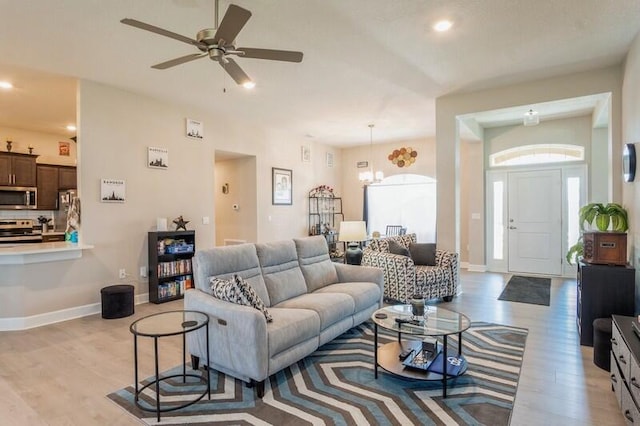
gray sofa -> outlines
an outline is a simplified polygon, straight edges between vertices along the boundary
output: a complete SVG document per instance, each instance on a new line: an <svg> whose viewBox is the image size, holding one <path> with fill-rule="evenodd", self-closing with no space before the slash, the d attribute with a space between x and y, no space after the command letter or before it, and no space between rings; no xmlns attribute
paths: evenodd
<svg viewBox="0 0 640 426"><path fill-rule="evenodd" d="M373 312L382 306L383 288L383 274L380 269L333 263L329 257L327 244L322 235L292 240L222 247L198 251L193 258L195 289L185 292L184 309L206 312L210 317L210 367L256 386L259 398L264 395L264 381L271 375L311 354L320 346L330 341L354 326L368 320ZM262 312L252 307L231 303L214 298L211 294L209 284L211 277L228 279L235 273L245 279L265 303L274 321L267 322ZM194 369L206 356L205 328L186 335Z"/></svg>

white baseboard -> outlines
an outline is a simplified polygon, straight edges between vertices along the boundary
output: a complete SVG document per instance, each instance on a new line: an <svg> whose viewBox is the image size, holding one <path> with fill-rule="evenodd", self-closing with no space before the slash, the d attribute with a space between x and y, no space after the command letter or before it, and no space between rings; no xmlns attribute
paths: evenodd
<svg viewBox="0 0 640 426"><path fill-rule="evenodd" d="M101 313L101 303L94 303L86 305L24 317L0 318L0 331L12 331L25 330L65 321ZM135 305L149 302L149 295L147 293L135 296Z"/></svg>
<svg viewBox="0 0 640 426"><path fill-rule="evenodd" d="M471 272L487 272L487 266L485 265L468 264L467 266L467 270Z"/></svg>

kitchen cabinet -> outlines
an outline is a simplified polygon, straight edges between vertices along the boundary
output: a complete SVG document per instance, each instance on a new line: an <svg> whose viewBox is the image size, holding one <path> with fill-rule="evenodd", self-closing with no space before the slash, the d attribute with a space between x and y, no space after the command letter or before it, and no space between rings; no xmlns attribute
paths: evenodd
<svg viewBox="0 0 640 426"><path fill-rule="evenodd" d="M0 153L0 185L5 186L36 187L36 155L13 153Z"/></svg>
<svg viewBox="0 0 640 426"><path fill-rule="evenodd" d="M59 173L60 169L58 166L53 165L37 164L37 210L56 210L58 206Z"/></svg>
<svg viewBox="0 0 640 426"><path fill-rule="evenodd" d="M77 188L77 171L76 167L63 166L59 166L59 177L58 184L59 190L68 190Z"/></svg>

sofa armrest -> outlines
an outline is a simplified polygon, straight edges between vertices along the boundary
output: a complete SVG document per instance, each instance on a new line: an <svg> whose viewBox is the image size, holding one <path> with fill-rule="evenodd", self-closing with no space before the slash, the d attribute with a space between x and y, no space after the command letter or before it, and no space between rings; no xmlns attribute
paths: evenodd
<svg viewBox="0 0 640 426"><path fill-rule="evenodd" d="M384 296L396 300L408 300L411 294L405 294L415 284L416 278L416 269L411 257L372 250L365 249L363 254L362 265L380 268L383 270L385 287L384 288ZM399 294L402 288L403 294Z"/></svg>
<svg viewBox="0 0 640 426"><path fill-rule="evenodd" d="M268 378L268 358L267 324L263 313L252 307L234 304L217 299L199 289L193 289L185 292L184 305L185 310L196 310L209 315L210 365L219 366L223 372L231 372L237 377L245 380L250 379L260 381ZM206 343L205 328L187 334L188 343L190 352L204 360L206 356Z"/></svg>
<svg viewBox="0 0 640 426"><path fill-rule="evenodd" d="M450 274L451 282L456 290L459 282L459 257L458 253L441 250L436 250L436 265L447 269Z"/></svg>

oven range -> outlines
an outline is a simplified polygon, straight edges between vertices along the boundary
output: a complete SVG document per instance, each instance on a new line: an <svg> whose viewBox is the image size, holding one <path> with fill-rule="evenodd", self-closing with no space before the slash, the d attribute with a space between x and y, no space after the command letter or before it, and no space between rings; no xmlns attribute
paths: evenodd
<svg viewBox="0 0 640 426"><path fill-rule="evenodd" d="M43 242L41 230L34 230L34 224L32 219L0 219L0 244L13 243L39 243Z"/></svg>

